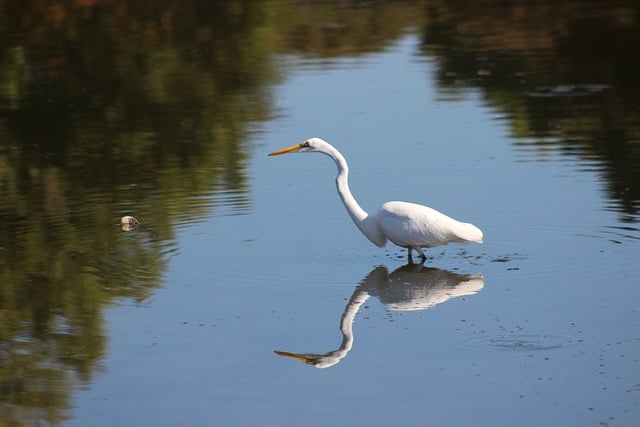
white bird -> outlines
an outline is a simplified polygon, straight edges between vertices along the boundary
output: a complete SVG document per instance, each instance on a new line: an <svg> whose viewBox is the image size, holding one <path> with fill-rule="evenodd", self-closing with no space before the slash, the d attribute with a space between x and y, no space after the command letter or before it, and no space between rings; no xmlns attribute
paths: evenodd
<svg viewBox="0 0 640 427"><path fill-rule="evenodd" d="M315 152L324 154L333 159L337 167L338 173L336 179L337 191L345 207L354 223L367 238L378 247L383 247L388 240L401 247L408 249L408 255L411 260L412 249L417 251L423 261L427 258L422 249L444 245L452 242L461 243L473 242L482 243L483 239L483 232L473 224L460 222L434 209L423 205L400 201L392 201L384 203L375 214L369 214L361 208L351 193L348 183L348 165L345 159L339 151L327 142L319 138L312 138L300 143L277 150L268 155L272 156L290 153L300 153Z"/></svg>

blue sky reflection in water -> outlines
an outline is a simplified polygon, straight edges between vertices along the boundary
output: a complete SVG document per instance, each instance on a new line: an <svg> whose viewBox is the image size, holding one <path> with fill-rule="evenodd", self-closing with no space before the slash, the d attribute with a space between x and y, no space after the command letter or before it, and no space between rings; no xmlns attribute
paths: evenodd
<svg viewBox="0 0 640 427"><path fill-rule="evenodd" d="M109 312L110 345L102 373L75 396L73 425L517 425L635 425L640 419L640 339L637 224L620 222L618 211L609 209L597 161L564 153L554 147L544 152L524 147L511 133L502 114L492 109L477 90L467 90L446 101L433 82L434 64L419 53L419 38L409 34L382 53L322 62L291 57L281 59L289 75L272 93L279 113L256 138L249 167L251 208L240 215L220 209L204 221L182 224L176 237L177 254L172 257L163 288L139 305L122 305ZM334 191L335 166L325 156L313 155L266 158L269 151L314 136L321 136L340 149L350 163L350 188L364 209L371 211L388 199L420 202L483 228L486 244L429 249L426 269L404 273L405 250L388 245L383 251L370 244L352 224ZM352 331L350 350L328 369L318 369L275 354L274 350L318 355L339 349L345 329ZM457 285L461 277L473 285L466 291Z"/></svg>

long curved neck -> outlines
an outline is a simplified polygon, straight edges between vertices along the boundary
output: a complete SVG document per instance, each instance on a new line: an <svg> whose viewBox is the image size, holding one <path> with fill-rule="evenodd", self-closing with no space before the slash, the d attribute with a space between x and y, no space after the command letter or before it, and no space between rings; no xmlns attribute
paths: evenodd
<svg viewBox="0 0 640 427"><path fill-rule="evenodd" d="M345 207L355 224L360 228L360 224L367 218L368 214L358 203L353 196L350 190L348 182L348 174L349 172L348 165L345 159L339 152L335 151L331 157L332 157L336 164L338 170L338 174L335 181L338 193Z"/></svg>
<svg viewBox="0 0 640 427"><path fill-rule="evenodd" d="M351 193L348 182L348 174L349 170L348 165L345 159L335 148L331 147L327 155L335 161L338 171L336 182L337 191L346 209L354 223L367 238L373 243L378 246L383 246L386 242L386 238L382 235L375 222L365 210L360 206Z"/></svg>

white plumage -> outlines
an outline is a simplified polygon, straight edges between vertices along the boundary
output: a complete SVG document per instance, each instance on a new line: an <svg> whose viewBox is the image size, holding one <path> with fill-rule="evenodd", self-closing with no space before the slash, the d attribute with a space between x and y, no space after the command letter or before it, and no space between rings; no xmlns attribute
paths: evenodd
<svg viewBox="0 0 640 427"><path fill-rule="evenodd" d="M340 152L327 142L319 138L311 138L301 143L272 152L270 156L296 152L316 152L324 154L333 159L338 169L336 180L337 191L347 211L356 225L369 240L379 247L384 246L388 240L401 247L407 248L410 258L412 250L416 250L424 261L426 257L422 249L443 245L454 242L459 243L473 242L482 243L483 239L483 234L481 230L472 224L458 221L432 208L414 203L395 201L384 203L376 213L371 215L362 209L351 193L348 183L348 164Z"/></svg>

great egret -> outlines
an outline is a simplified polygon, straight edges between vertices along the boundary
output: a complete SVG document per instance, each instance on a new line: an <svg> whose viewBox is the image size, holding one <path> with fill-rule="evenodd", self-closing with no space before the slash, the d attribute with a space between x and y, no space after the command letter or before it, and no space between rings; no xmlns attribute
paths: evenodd
<svg viewBox="0 0 640 427"><path fill-rule="evenodd" d="M288 153L300 153L315 152L324 154L333 159L337 167L338 173L336 179L337 191L345 207L353 221L363 234L378 247L383 247L388 240L401 247L408 249L408 256L410 260L412 250L416 250L423 261L427 258L422 249L443 245L453 242L461 243L472 242L483 243L483 232L473 224L460 222L434 209L422 205L399 201L392 201L384 203L375 214L370 215L360 207L350 191L348 183L348 165L345 159L339 151L327 142L319 138L312 138L303 142L271 152L269 156L281 155Z"/></svg>

